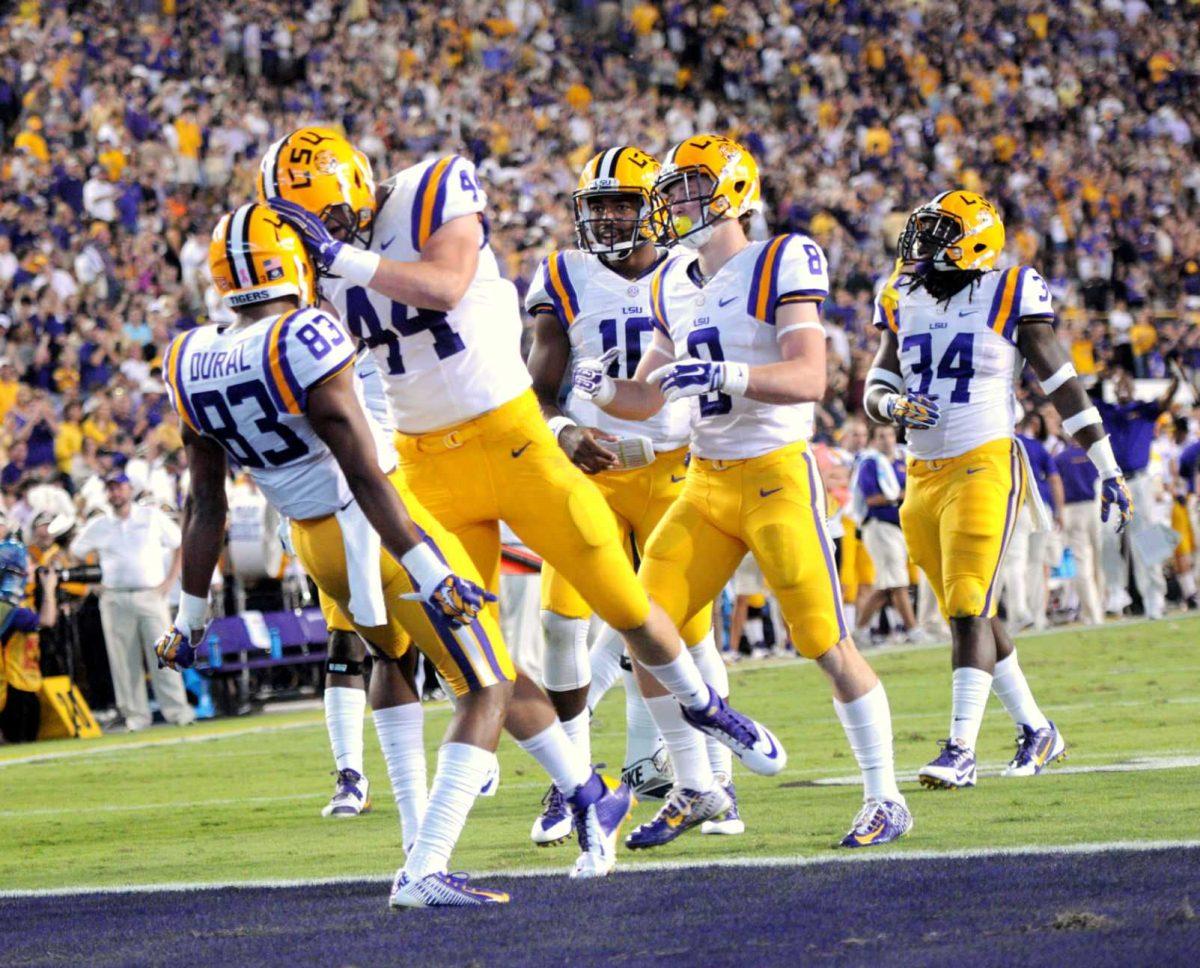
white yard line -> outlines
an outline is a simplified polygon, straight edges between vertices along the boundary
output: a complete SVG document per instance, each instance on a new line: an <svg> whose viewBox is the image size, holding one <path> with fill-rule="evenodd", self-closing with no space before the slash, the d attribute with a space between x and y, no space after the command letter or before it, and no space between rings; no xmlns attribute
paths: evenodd
<svg viewBox="0 0 1200 968"><path fill-rule="evenodd" d="M1011 847L971 848L944 851L922 850L887 852L849 851L810 856L776 856L757 858L719 858L673 861L632 862L618 869L617 875L717 868L800 868L847 864L911 862L1058 855L1091 855L1122 851L1144 852L1200 849L1200 839L1167 841L1156 840ZM248 888L300 888L336 885L385 885L392 876L390 871L320 878L292 878L192 883L170 883L7 890L0 891L0 899L49 898L96 894L120 895ZM564 866L483 872L472 876L480 877L566 877Z"/></svg>
<svg viewBox="0 0 1200 968"><path fill-rule="evenodd" d="M1200 756L1190 755L1175 756L1155 756L1135 757L1121 762L1099 763L1087 765L1051 765L1047 771L1057 774L1123 773L1192 768L1200 767ZM821 778L811 781L814 786L859 786L863 782L860 774ZM978 767L978 775L986 777L999 777L1007 764L996 763ZM917 782L917 773L897 774L899 782Z"/></svg>

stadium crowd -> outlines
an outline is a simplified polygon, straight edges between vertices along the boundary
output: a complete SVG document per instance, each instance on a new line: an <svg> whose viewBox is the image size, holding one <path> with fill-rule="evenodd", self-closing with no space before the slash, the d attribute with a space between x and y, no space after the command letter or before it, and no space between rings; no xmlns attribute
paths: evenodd
<svg viewBox="0 0 1200 968"><path fill-rule="evenodd" d="M829 329L830 390L817 419L828 484L843 511L854 507L854 453L866 446L860 391L877 342L871 321L873 295L893 265L895 240L910 208L950 185L989 195L1006 216L1009 261L1039 266L1053 291L1061 331L1081 375L1182 378L1185 385L1155 428L1164 445L1131 471L1161 468L1163 525L1175 523L1171 490L1188 484L1170 471L1171 455L1200 435L1200 414L1186 402L1200 362L1200 13L1196 3L1107 0L1054 5L984 0L969 7L932 0L709 4L466 0L452 5L374 0L247 0L234 6L162 0L116 5L25 1L0 23L0 485L7 522L30 537L39 511L56 533L105 506L105 476L120 470L155 503L176 511L184 465L178 421L165 400L160 368L162 350L177 331L225 316L205 273L209 232L218 215L253 195L257 162L270 142L302 122L343 127L383 175L436 153L462 152L474 160L489 194L492 243L521 291L548 249L574 244L569 195L584 161L602 146L633 142L656 154L696 130L724 130L747 144L764 172L765 212L754 232L807 231L828 252L833 288L822 312ZM1046 599L1027 611L1030 625L1045 622ZM1043 419L1030 436L1054 441L1054 427ZM1050 496L1057 535L1063 530L1062 500ZM1041 413L1039 396L1025 388L1027 411ZM1079 614L1078 595L1062 604L1062 615ZM1178 554L1163 559L1174 572L1185 567ZM846 586L871 585L851 572Z"/></svg>

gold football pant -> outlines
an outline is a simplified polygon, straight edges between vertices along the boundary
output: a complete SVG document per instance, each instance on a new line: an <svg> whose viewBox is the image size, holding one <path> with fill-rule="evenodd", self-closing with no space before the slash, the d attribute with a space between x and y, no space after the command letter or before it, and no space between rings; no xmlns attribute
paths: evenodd
<svg viewBox="0 0 1200 968"><path fill-rule="evenodd" d="M1024 474L1015 444L1010 437L990 442L961 455L941 460L908 460L906 494L900 510L901 524L912 560L927 574L944 617L992 617L997 611L997 584L1003 560L1025 493Z"/></svg>
<svg viewBox="0 0 1200 968"><path fill-rule="evenodd" d="M608 471L591 476L615 517L621 534L625 536L627 551L631 554L630 537L639 554L643 555L652 531L681 492L687 471L687 446L672 451L660 453L651 465L626 471ZM592 611L577 590L551 565L545 564L542 571L541 592L541 608L563 616L584 619L590 617ZM697 645L710 632L712 624L711 604L704 606L679 632L688 646Z"/></svg>
<svg viewBox="0 0 1200 968"><path fill-rule="evenodd" d="M833 547L825 523L825 494L815 461L803 440L749 460L719 461L693 457L682 493L656 527L648 543L640 574L646 589L680 628L718 594L748 550L753 554L771 591L776 595L798 652L811 659L820 657L848 635Z"/></svg>
<svg viewBox="0 0 1200 968"><path fill-rule="evenodd" d="M526 391L513 400L472 420L424 435L397 434L397 447L406 484L427 510L461 541L491 591L498 591L500 562L499 522L503 520L533 550L562 575L602 619L615 629L628 630L646 623L650 601L633 573L616 520L597 486L565 456L548 427L532 391Z"/></svg>
<svg viewBox="0 0 1200 968"><path fill-rule="evenodd" d="M350 584L341 529L335 515L291 522L292 542L301 563L323 594L323 603L337 607L343 625L351 626L374 648L390 658L401 658L414 640L457 696L515 678L515 671L494 616L485 610L470 626L454 629L441 615L420 601L402 599L403 595L414 590L406 570L385 550L381 551L379 567L389 621L383 626L365 627L345 620L349 615ZM479 582L479 576L461 544L434 519L404 487L402 474L397 470L390 477L414 522L456 575ZM328 610L325 620L331 629L338 616Z"/></svg>

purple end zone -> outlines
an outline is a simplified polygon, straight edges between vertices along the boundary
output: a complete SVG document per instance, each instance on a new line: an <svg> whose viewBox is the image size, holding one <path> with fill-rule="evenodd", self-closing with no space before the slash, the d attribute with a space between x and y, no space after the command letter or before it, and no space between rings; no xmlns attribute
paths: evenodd
<svg viewBox="0 0 1200 968"><path fill-rule="evenodd" d="M0 962L6 965L281 965L557 965L602 964L807 965L1052 965L1057 967L1200 964L1200 918L1186 904L1200 905L1200 848L1095 854L842 864L796 868L718 868L620 874L602 881L572 882L565 878L493 878L485 884L513 892L512 905L490 909L392 912L386 908L386 883L279 889L232 889L187 893L0 899Z"/></svg>

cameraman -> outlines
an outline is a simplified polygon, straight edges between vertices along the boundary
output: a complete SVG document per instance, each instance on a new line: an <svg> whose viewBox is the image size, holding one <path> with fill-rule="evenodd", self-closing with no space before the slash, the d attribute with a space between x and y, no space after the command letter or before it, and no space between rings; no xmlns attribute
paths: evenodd
<svg viewBox="0 0 1200 968"><path fill-rule="evenodd" d="M53 568L38 568L37 577L42 589L42 602L39 614L21 605L25 597L30 565L26 549L19 539L10 538L0 543L0 681L0 733L9 743L30 742L37 738L40 725L40 705L38 694L42 686L39 634L40 630L53 628L57 621L57 574Z"/></svg>

